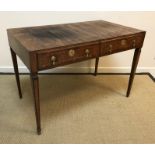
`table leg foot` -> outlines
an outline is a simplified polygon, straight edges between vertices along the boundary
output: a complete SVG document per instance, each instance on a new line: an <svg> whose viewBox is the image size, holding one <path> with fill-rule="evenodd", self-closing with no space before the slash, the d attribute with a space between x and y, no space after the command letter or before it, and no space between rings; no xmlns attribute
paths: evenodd
<svg viewBox="0 0 155 155"><path fill-rule="evenodd" d="M129 97L130 92L128 91L127 90L126 97Z"/></svg>
<svg viewBox="0 0 155 155"><path fill-rule="evenodd" d="M37 128L37 134L40 135L41 135L41 128Z"/></svg>

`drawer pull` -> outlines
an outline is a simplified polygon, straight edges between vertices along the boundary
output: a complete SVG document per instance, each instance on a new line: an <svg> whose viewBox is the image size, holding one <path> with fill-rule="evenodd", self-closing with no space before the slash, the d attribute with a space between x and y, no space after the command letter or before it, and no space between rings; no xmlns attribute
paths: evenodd
<svg viewBox="0 0 155 155"><path fill-rule="evenodd" d="M72 57L75 55L75 51L76 50L73 49L69 50L68 54L71 58Z"/></svg>
<svg viewBox="0 0 155 155"><path fill-rule="evenodd" d="M85 52L86 53L86 57L89 57L90 50L88 49L86 49Z"/></svg>
<svg viewBox="0 0 155 155"><path fill-rule="evenodd" d="M133 40L133 47L136 47L136 40Z"/></svg>
<svg viewBox="0 0 155 155"><path fill-rule="evenodd" d="M113 47L110 43L109 47L109 51L111 54L112 50L112 46Z"/></svg>
<svg viewBox="0 0 155 155"><path fill-rule="evenodd" d="M56 57L54 56L51 57L52 65L55 65L56 61Z"/></svg>
<svg viewBox="0 0 155 155"><path fill-rule="evenodd" d="M126 45L126 40L122 39L124 40L121 40L121 45L124 46Z"/></svg>

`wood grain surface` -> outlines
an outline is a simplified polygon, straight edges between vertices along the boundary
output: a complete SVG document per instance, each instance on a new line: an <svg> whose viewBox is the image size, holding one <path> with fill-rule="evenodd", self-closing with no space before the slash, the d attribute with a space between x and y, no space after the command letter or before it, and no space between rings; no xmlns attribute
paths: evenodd
<svg viewBox="0 0 155 155"><path fill-rule="evenodd" d="M143 31L128 27L112 23L105 21L100 20L96 21L92 21L75 23L67 24L52 25L33 27L18 28L10 29L7 30L8 34L12 39L16 40L16 44L20 44L20 46L24 47L27 51L31 52L32 51L37 51L41 50L57 48L67 46L84 43L93 42L99 40L113 39L122 36L131 35L139 33ZM12 42L11 38L9 42Z"/></svg>

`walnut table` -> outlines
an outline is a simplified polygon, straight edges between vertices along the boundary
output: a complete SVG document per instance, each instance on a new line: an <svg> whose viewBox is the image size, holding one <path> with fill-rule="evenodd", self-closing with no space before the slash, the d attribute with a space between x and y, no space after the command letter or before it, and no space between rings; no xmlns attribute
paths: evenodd
<svg viewBox="0 0 155 155"><path fill-rule="evenodd" d="M94 75L96 75L98 66L99 58L100 57L124 51L128 52L127 50L131 49L135 49L130 77L126 96L129 96L135 73L142 47L146 32L141 30L120 25L112 23L105 21L100 20L96 21L93 21L65 24L43 26L7 29L7 31L10 49L12 57L17 85L18 87L19 97L22 98L22 94L20 84L18 68L17 60L16 55L21 59L30 71L30 77L32 82L32 86L34 98L35 112L37 127L37 133L41 134L40 106L39 93L39 82L38 73L39 71L48 69L73 63L95 58L96 59L95 66L95 70Z"/></svg>

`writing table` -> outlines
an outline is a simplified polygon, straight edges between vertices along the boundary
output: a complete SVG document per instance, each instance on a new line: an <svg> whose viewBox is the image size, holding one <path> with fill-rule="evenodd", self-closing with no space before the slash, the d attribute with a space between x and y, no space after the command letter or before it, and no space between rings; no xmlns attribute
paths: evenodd
<svg viewBox="0 0 155 155"><path fill-rule="evenodd" d="M38 71L44 70L66 65L95 58L95 70L94 75L97 75L98 62L100 57L120 52L126 51L131 49L135 49L129 81L127 92L126 96L129 96L135 73L142 47L145 36L145 31L140 30L112 23L105 21L100 20L96 21L91 21L75 23L43 26L7 29L7 31L10 49L12 57L15 74L19 95L20 98L22 98L22 94L20 84L18 68L17 60L16 56L17 54L30 71L30 76L32 83L32 87L34 99L36 121L37 127L37 133L41 135L40 105L39 94L39 84Z"/></svg>

